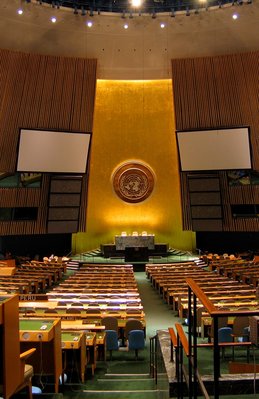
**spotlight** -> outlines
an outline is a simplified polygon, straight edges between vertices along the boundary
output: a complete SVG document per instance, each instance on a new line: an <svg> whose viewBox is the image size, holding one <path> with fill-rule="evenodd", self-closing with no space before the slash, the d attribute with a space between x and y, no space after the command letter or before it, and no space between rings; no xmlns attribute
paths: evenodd
<svg viewBox="0 0 259 399"><path fill-rule="evenodd" d="M161 29L164 29L165 27L165 23L161 23L160 25Z"/></svg>
<svg viewBox="0 0 259 399"><path fill-rule="evenodd" d="M57 20L56 17L51 17L51 19L50 19L52 23L56 23Z"/></svg>
<svg viewBox="0 0 259 399"><path fill-rule="evenodd" d="M128 24L124 24L123 28L124 26L124 29L128 29Z"/></svg>
<svg viewBox="0 0 259 399"><path fill-rule="evenodd" d="M17 11L18 15L22 15L23 13L23 9L19 8Z"/></svg>
<svg viewBox="0 0 259 399"><path fill-rule="evenodd" d="M87 21L87 25L90 29L93 25L93 22L91 21Z"/></svg>

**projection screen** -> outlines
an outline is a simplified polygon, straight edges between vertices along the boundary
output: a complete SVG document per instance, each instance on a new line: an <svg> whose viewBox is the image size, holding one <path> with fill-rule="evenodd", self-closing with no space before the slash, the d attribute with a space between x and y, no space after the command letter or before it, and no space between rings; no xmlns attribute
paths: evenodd
<svg viewBox="0 0 259 399"><path fill-rule="evenodd" d="M177 131L177 140L181 170L184 171L225 170L246 169L251 169L251 160L249 134L249 127L241 127L239 128L234 128L194 131Z"/></svg>
<svg viewBox="0 0 259 399"><path fill-rule="evenodd" d="M21 129L18 149L17 170L19 172L66 173L85 173L86 171L90 145L91 135L90 133L81 133L54 131L41 130Z"/></svg>

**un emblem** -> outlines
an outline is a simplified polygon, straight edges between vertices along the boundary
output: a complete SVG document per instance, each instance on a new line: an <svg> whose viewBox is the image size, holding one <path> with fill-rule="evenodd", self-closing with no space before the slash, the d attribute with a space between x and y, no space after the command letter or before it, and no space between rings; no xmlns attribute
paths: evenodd
<svg viewBox="0 0 259 399"><path fill-rule="evenodd" d="M113 176L113 186L115 191L119 198L126 202L135 203L143 201L150 196L153 190L154 186L154 175L151 169L142 163L133 162L124 164L117 168Z"/></svg>

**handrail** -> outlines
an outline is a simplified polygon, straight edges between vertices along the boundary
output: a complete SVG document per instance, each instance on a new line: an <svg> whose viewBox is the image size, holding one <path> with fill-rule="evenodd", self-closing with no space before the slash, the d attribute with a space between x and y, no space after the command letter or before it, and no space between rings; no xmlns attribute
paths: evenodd
<svg viewBox="0 0 259 399"><path fill-rule="evenodd" d="M173 328L171 327L168 328L168 329L171 340L172 343L174 347L177 347L177 337Z"/></svg>
<svg viewBox="0 0 259 399"><path fill-rule="evenodd" d="M190 354L189 350L188 341L187 339L184 331L181 324L177 323L175 323L175 325L177 332L179 336L180 342L181 342L185 353L188 358Z"/></svg>
<svg viewBox="0 0 259 399"><path fill-rule="evenodd" d="M197 284L192 278L186 278L186 281L189 286L195 295L197 296L209 313L216 312L217 310L215 306L208 298L205 294Z"/></svg>

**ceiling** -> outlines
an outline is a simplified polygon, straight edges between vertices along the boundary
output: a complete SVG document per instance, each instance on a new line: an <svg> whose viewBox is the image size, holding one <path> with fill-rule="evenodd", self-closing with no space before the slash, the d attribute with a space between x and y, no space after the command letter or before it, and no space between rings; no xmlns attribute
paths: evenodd
<svg viewBox="0 0 259 399"><path fill-rule="evenodd" d="M155 14L147 9L147 13L131 12L106 12L97 9L98 0L95 0L95 6L92 10L89 3L82 16L82 10L79 6L76 14L71 0L69 7L47 4L38 0L0 0L0 27L1 47L19 51L53 55L62 55L72 57L94 58L98 59L98 79L160 79L171 78L171 59L176 58L202 57L259 50L259 0L254 0L251 4L246 1L242 5L237 3L212 6L186 10L186 3L182 2L185 10L172 9L168 12L160 12L157 7ZM168 0L160 3L149 0L149 4L164 7ZM22 6L24 12L19 16L16 10ZM232 17L234 12L238 14L238 18L234 21ZM56 23L51 23L50 18L56 16ZM87 22L92 22L92 27L87 26ZM124 28L125 23L129 28Z"/></svg>

